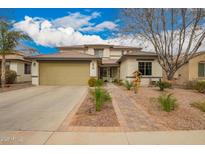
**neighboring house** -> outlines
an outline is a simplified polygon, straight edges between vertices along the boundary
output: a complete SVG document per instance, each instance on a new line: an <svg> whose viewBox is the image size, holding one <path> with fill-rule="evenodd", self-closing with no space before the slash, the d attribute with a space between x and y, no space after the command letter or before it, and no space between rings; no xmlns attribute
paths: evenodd
<svg viewBox="0 0 205 154"><path fill-rule="evenodd" d="M52 54L39 55L31 57L32 61L32 83L35 85L87 85L88 80L90 77L94 77L102 79L105 81L110 82L114 81L116 79L127 80L131 80L133 77L132 73L137 70L140 70L143 74L142 81L142 85L148 85L150 81L160 80L158 79L162 77L162 69L157 61L157 57L155 53L141 51L141 48L134 47L111 45L95 44L91 45L81 45L62 47L58 47L59 51L58 53Z"/></svg>
<svg viewBox="0 0 205 154"><path fill-rule="evenodd" d="M25 60L25 55L23 53L19 52L16 52L6 55L6 70L12 70L16 72L17 73L17 77L16 82L31 82L31 61L26 59ZM1 60L2 58L0 54L0 56L0 69L1 67Z"/></svg>
<svg viewBox="0 0 205 154"><path fill-rule="evenodd" d="M175 74L175 77L174 75L177 84L184 84L188 81L197 80L205 80L205 52L198 52L191 60L180 68Z"/></svg>

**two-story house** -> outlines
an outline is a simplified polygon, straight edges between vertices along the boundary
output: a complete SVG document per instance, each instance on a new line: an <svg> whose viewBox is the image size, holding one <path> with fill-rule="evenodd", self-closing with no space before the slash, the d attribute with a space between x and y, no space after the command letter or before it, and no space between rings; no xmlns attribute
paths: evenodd
<svg viewBox="0 0 205 154"><path fill-rule="evenodd" d="M141 48L136 47L102 44L90 44L86 45L80 45L72 46L58 47L59 52L54 54L49 54L39 55L31 57L32 61L32 83L35 85L86 85L90 77L94 77L102 79L107 82L111 82L116 79L127 80L132 80L134 71L139 70L143 76L142 81L142 85L148 85L150 81L160 80L158 79L162 77L162 69L157 61L157 57L155 53L141 51Z"/></svg>

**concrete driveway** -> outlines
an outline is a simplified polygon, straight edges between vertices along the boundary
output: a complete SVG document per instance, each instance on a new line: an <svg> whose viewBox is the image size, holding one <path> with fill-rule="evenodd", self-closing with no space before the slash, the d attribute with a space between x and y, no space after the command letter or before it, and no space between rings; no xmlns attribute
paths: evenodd
<svg viewBox="0 0 205 154"><path fill-rule="evenodd" d="M0 93L0 131L16 131L23 130L30 131L28 130L37 131L54 131L58 129L58 128L65 118L74 107L76 105L80 102L87 92L87 87L79 86L38 86L36 87L32 87L13 91L2 93Z"/></svg>

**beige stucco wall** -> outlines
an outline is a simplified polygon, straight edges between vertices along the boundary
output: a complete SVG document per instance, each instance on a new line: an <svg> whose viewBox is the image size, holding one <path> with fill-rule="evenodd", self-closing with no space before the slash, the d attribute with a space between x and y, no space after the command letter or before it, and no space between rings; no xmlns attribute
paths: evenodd
<svg viewBox="0 0 205 154"><path fill-rule="evenodd" d="M39 85L39 63L37 61L33 60L32 63L31 71L32 73L32 84L35 85Z"/></svg>
<svg viewBox="0 0 205 154"><path fill-rule="evenodd" d="M18 75L17 78L17 82L26 82L31 81L31 74L24 74L24 68L25 70L24 64L26 63L22 62L18 62L17 65L18 69L17 74Z"/></svg>
<svg viewBox="0 0 205 154"><path fill-rule="evenodd" d="M183 84L189 80L189 64L188 63L183 66L175 73L174 78L176 79L176 83L179 84Z"/></svg>
<svg viewBox="0 0 205 154"><path fill-rule="evenodd" d="M17 62L11 61L9 67L9 69L14 71L17 72L17 67L18 69L17 64Z"/></svg>
<svg viewBox="0 0 205 154"><path fill-rule="evenodd" d="M121 57L122 53L122 51L120 50L110 50L110 58L113 59L119 59Z"/></svg>
<svg viewBox="0 0 205 154"><path fill-rule="evenodd" d="M178 84L183 84L187 82L187 81L196 80L204 80L205 78L201 77L198 77L198 63L202 61L205 61L205 53L203 54L202 54L191 59L188 63L183 66L176 72L174 77L175 77Z"/></svg>
<svg viewBox="0 0 205 154"><path fill-rule="evenodd" d="M94 55L94 48L89 48L84 52L87 54Z"/></svg>
<svg viewBox="0 0 205 154"><path fill-rule="evenodd" d="M133 76L133 72L138 70L138 63L141 61L137 61L136 58L132 57L130 57L125 59L121 62L120 69L120 79L123 80L130 80L130 81L134 79L132 78L128 78ZM141 81L141 85L144 86L148 85L150 82L151 81L158 81L162 76L162 69L160 65L157 60L151 61L152 63L152 75L150 76L146 76L142 77ZM143 62L145 62L144 60Z"/></svg>
<svg viewBox="0 0 205 154"><path fill-rule="evenodd" d="M110 56L110 49L108 48L104 48L103 53L103 58L109 58Z"/></svg>
<svg viewBox="0 0 205 154"><path fill-rule="evenodd" d="M122 80L126 80L127 72L128 67L127 69L128 66L127 63L127 59L125 59L121 62L120 67L120 79Z"/></svg>
<svg viewBox="0 0 205 154"><path fill-rule="evenodd" d="M202 54L194 58L189 61L189 80L199 80L197 79L201 80L199 79L205 79L205 77L198 77L198 63L201 61L205 62L205 53L203 54Z"/></svg>
<svg viewBox="0 0 205 154"><path fill-rule="evenodd" d="M17 72L17 77L16 82L27 82L31 81L31 74L24 74L24 64L26 64L22 61L14 61L10 62L10 70L13 70Z"/></svg>

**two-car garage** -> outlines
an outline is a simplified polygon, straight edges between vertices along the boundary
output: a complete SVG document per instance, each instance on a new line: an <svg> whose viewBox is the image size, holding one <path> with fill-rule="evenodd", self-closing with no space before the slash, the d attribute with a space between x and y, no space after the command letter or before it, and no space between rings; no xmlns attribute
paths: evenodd
<svg viewBox="0 0 205 154"><path fill-rule="evenodd" d="M40 62L39 63L39 84L42 85L87 85L88 80L90 76L90 61L46 61L42 61Z"/></svg>
<svg viewBox="0 0 205 154"><path fill-rule="evenodd" d="M31 57L32 61L32 84L35 85L50 85L54 86L58 85L62 85L83 86L88 85L88 81L90 77L97 77L98 75L98 70L97 72L98 63L100 60L99 58L92 55L87 54L74 51L70 51L68 52L62 52L51 54L40 55L34 56Z"/></svg>

